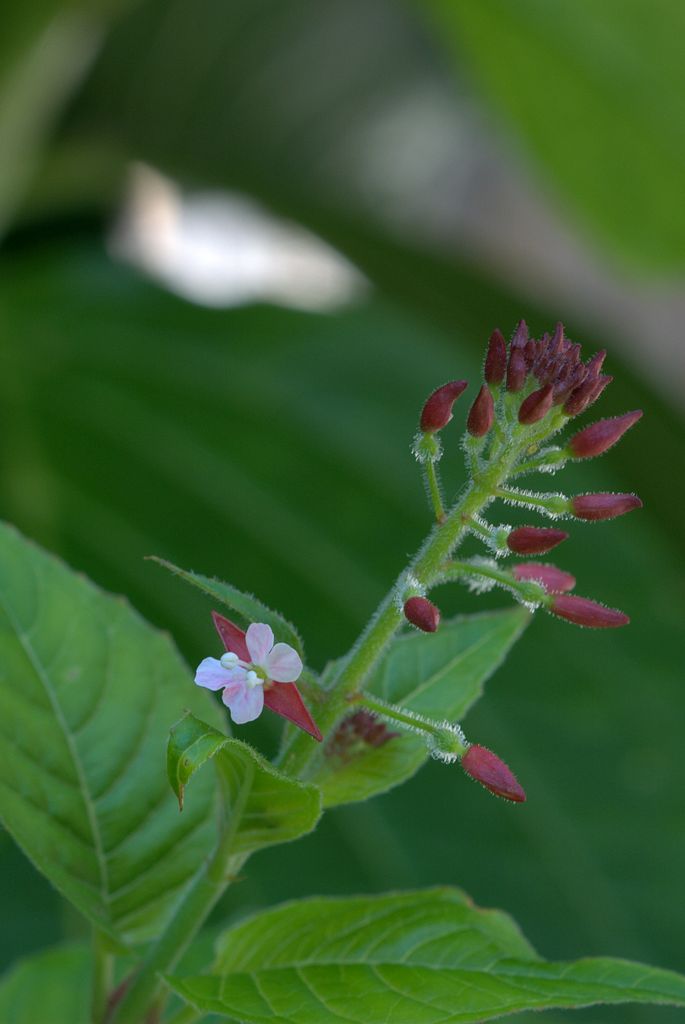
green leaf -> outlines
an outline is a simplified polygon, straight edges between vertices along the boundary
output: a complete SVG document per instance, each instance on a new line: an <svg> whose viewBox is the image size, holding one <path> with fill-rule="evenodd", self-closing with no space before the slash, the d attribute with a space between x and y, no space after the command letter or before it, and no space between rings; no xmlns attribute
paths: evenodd
<svg viewBox="0 0 685 1024"><path fill-rule="evenodd" d="M685 210L682 201L682 182L685 169L685 139L680 102L685 86L685 71L680 44L685 26L680 0L656 0L647 16L640 0L598 4L592 0L576 0L572 3L549 3L544 0L489 0L483 3L455 3L450 0L431 0L446 39L458 59L455 65L461 80L469 66L478 85L519 134L520 139L538 161L548 179L582 218L633 263L664 270L684 267Z"/></svg>
<svg viewBox="0 0 685 1024"><path fill-rule="evenodd" d="M183 570L167 560L151 555L151 559L222 604L228 607L240 617L245 628L252 622L264 622L272 628L276 640L288 643L303 656L303 644L296 628L281 615L267 607L253 595L241 591L229 584L191 571Z"/></svg>
<svg viewBox="0 0 685 1024"><path fill-rule="evenodd" d="M211 714L211 704L196 689L168 637L152 629L123 600L105 594L5 525L0 526L0 758L4 766L0 786L0 811L7 828L41 872L92 921L111 936L129 943L156 934L215 840L212 778L201 779L189 814L180 817L167 789L163 768L163 753L169 719L185 704Z"/></svg>
<svg viewBox="0 0 685 1024"><path fill-rule="evenodd" d="M173 988L200 1010L214 1012L247 1024L312 1024L350 1023L466 1024L528 1009L569 1008L605 1003L668 1003L685 1007L685 976L624 961L601 958L554 964L539 958L506 914L476 908L462 892L447 888L394 895L345 899L315 899L286 905L256 916L228 931L220 943L217 959L209 975L169 979Z"/></svg>
<svg viewBox="0 0 685 1024"><path fill-rule="evenodd" d="M81 945L69 945L49 949L19 961L0 980L0 1021L4 1024L36 1024L46 1021L46 1007L49 1007L49 1024L90 1024L90 1002L92 957L89 949Z"/></svg>
<svg viewBox="0 0 685 1024"><path fill-rule="evenodd" d="M286 842L310 831L315 827L321 812L321 797L316 786L299 782L281 774L247 744L228 737L188 713L171 731L167 754L168 778L183 809L185 787L189 780L208 759L213 758L221 780L224 797L224 815L233 833L232 847L236 853L246 853L265 846Z"/></svg>
<svg viewBox="0 0 685 1024"><path fill-rule="evenodd" d="M385 700L433 717L459 721L481 695L485 682L501 663L528 623L531 616L523 608L517 607L510 610L463 616L442 623L439 631L433 635L413 633L398 637L366 688ZM325 806L362 800L389 789L415 774L428 757L426 745L421 739L405 735L398 735L379 747L372 747L362 742L336 756L324 753L316 780L322 788Z"/></svg>

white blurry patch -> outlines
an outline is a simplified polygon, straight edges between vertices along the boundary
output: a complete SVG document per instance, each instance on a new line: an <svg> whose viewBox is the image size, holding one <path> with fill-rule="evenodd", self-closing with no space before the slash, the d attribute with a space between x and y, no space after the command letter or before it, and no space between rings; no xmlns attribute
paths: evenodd
<svg viewBox="0 0 685 1024"><path fill-rule="evenodd" d="M356 301L368 288L366 280L346 259L314 235L297 226L278 219L244 197L227 193L183 193L173 182L150 167L134 164L121 215L109 241L114 255L133 264L182 297L199 304L216 307L230 307L263 301L306 311L328 311Z"/></svg>

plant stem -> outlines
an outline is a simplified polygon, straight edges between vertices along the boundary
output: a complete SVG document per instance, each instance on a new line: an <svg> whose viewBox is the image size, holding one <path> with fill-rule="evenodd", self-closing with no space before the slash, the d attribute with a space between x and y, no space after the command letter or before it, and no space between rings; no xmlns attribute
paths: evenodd
<svg viewBox="0 0 685 1024"><path fill-rule="evenodd" d="M557 493L533 493L513 488L500 487L495 491L495 496L522 507L531 507L545 511L552 519L568 513L568 499Z"/></svg>
<svg viewBox="0 0 685 1024"><path fill-rule="evenodd" d="M442 523L445 519L445 512L443 503L436 462L431 459L425 465L425 476L429 493L437 522Z"/></svg>
<svg viewBox="0 0 685 1024"><path fill-rule="evenodd" d="M146 1012L162 990L161 974L173 969L210 912L246 859L246 855L236 855L232 853L234 834L241 815L241 808L237 808L230 825L223 830L214 853L205 864L184 896L174 915L159 939L152 947L116 1011L114 1017L115 1024L140 1024Z"/></svg>
<svg viewBox="0 0 685 1024"><path fill-rule="evenodd" d="M414 712L407 711L396 705L385 702L363 691L355 703L356 707L364 707L385 719L397 724L413 733L425 733L438 740L443 739L448 731L445 723L432 722L424 716ZM454 752L460 756L466 749L466 744L459 741L464 738L459 728L451 727L449 731L450 736L454 741Z"/></svg>
<svg viewBox="0 0 685 1024"><path fill-rule="evenodd" d="M398 583L407 575L416 578L421 585L428 588L439 580L445 563L471 526L473 518L495 497L502 482L506 480L520 454L519 446L512 445L491 461L464 489L442 524L436 524ZM353 648L344 660L328 691L327 696L318 713L318 724L324 735L328 735L356 697L364 682L378 662L403 620L401 605L396 599L397 583L383 600ZM298 734L281 752L278 762L283 771L305 778L319 752L308 735Z"/></svg>
<svg viewBox="0 0 685 1024"><path fill-rule="evenodd" d="M452 560L444 566L442 577L445 580L456 578L457 579L465 575L478 576L490 579L510 589L523 590L511 573L506 570L491 566L474 564L467 561Z"/></svg>
<svg viewBox="0 0 685 1024"><path fill-rule="evenodd" d="M108 941L99 930L93 929L92 941L93 957L93 966L91 1004L91 1017L94 1024L102 1024L106 1016L108 996L113 984L113 972L114 958L108 947Z"/></svg>
<svg viewBox="0 0 685 1024"><path fill-rule="evenodd" d="M569 452L563 449L559 449L552 452L542 453L518 464L516 468L516 477L524 475L533 472L543 471L554 472L558 469L562 468L571 456Z"/></svg>

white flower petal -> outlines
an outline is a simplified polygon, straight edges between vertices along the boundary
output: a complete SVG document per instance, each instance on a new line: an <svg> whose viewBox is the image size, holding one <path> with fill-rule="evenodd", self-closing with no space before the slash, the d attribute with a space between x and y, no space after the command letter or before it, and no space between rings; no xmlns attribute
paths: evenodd
<svg viewBox="0 0 685 1024"><path fill-rule="evenodd" d="M222 689L228 685L232 680L234 670L228 670L223 668L219 660L211 657L208 657L203 660L198 667L195 676L195 683L199 686L215 691Z"/></svg>
<svg viewBox="0 0 685 1024"><path fill-rule="evenodd" d="M259 623L253 623L248 628L246 635L246 643L253 664L264 667L266 659L274 644L274 637L273 632L267 624Z"/></svg>
<svg viewBox="0 0 685 1024"><path fill-rule="evenodd" d="M244 724L255 719L260 715L264 705L264 694L262 686L249 687L245 685L231 686L225 690L222 696L222 700L229 708L232 720L237 724Z"/></svg>
<svg viewBox="0 0 685 1024"><path fill-rule="evenodd" d="M299 655L292 647L285 643L276 643L266 658L265 669L269 678L276 682L287 683L297 681L302 671L303 665Z"/></svg>

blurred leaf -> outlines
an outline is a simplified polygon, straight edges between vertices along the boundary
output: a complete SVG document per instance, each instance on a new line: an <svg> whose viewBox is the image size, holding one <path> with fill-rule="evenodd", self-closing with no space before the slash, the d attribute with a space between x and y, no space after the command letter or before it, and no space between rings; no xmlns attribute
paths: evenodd
<svg viewBox="0 0 685 1024"><path fill-rule="evenodd" d="M520 606L510 610L473 615L442 622L438 633L428 636L415 633L398 637L365 689L387 701L396 703L433 718L461 719L482 694L484 683L498 667L527 624L530 616ZM361 743L336 755L329 749L320 762L320 769L313 777L322 788L325 806L362 800L387 790L411 777L429 757L425 742L417 737L398 735L378 748Z"/></svg>
<svg viewBox="0 0 685 1024"><path fill-rule="evenodd" d="M43 1024L49 1020L49 1024L87 1024L91 1021L90 1006L91 977L92 963L88 947L75 945L52 948L20 961L0 979L0 1019L3 1024Z"/></svg>
<svg viewBox="0 0 685 1024"><path fill-rule="evenodd" d="M4 525L0 530L0 650L4 667L0 679L3 707L0 747L5 768L0 786L0 810L9 831L41 871L88 918L115 938L131 941L155 934L175 905L180 891L192 878L214 836L211 780L202 780L191 813L181 820L167 795L162 769L162 750L170 713L185 703L206 708L167 637L152 630L122 599L110 597Z"/></svg>
<svg viewBox="0 0 685 1024"><path fill-rule="evenodd" d="M229 738L209 725L188 714L171 730L167 752L167 768L169 781L179 801L179 806L183 809L185 787L192 776L208 759L213 758L222 784L224 819L233 836L233 847L236 853L248 853L268 845L287 842L304 834L314 828L320 816L320 795L317 787L283 776L249 746L243 742Z"/></svg>
<svg viewBox="0 0 685 1024"><path fill-rule="evenodd" d="M647 9L640 0L573 0L551 4L541 0L492 0L456 4L448 0L431 0L430 5L455 56L460 77L466 68L540 164L549 184L567 199L572 210L631 262L656 270L682 270L685 260L682 239L685 232L685 209L682 202L682 184L685 171L685 135L682 113L685 73L680 42L685 32L685 10L679 0L658 0Z"/></svg>
<svg viewBox="0 0 685 1024"><path fill-rule="evenodd" d="M302 641L295 627L277 612L272 611L253 595L244 593L227 583L196 573L184 570L163 559L151 555L151 559L203 592L215 601L227 606L238 614L244 629L252 622L262 622L271 626L276 640L288 643L304 657Z"/></svg>
<svg viewBox="0 0 685 1024"><path fill-rule="evenodd" d="M230 930L223 938L212 974L168 980L174 989L195 1006L247 1024L262 1024L269 1020L305 1024L317 1020L333 1023L362 1019L369 1024L385 1024L388 1020L452 1024L483 1021L521 1010L631 1002L685 1004L685 976L619 960L601 959L559 963L541 961L505 914L477 909L459 890L444 889L378 897L291 903L257 916Z"/></svg>
<svg viewBox="0 0 685 1024"><path fill-rule="evenodd" d="M131 0L32 0L32 3L4 5L0 38L0 236L4 233L38 166L62 109L83 79L100 46L107 27L117 9L128 5Z"/></svg>

